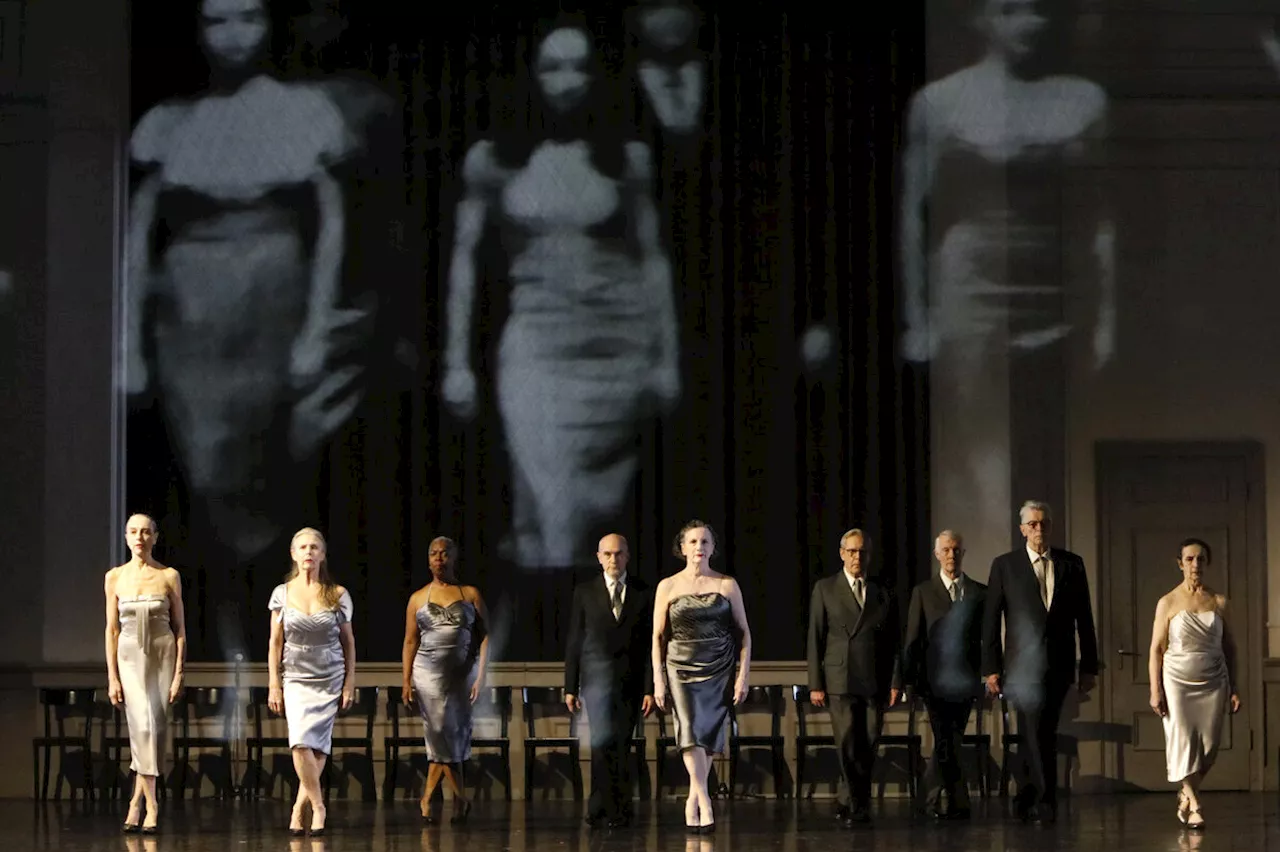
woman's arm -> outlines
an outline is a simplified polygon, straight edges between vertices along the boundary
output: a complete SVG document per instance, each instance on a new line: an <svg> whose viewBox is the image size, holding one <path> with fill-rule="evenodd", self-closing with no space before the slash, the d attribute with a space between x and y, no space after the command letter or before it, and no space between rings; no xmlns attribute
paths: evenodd
<svg viewBox="0 0 1280 852"><path fill-rule="evenodd" d="M740 704L745 700L749 686L749 676L751 656L751 633L739 584L733 579L729 579L729 598L734 618L740 634L740 646L738 672L734 692L734 704Z"/></svg>
<svg viewBox="0 0 1280 852"><path fill-rule="evenodd" d="M421 592L415 592L410 598L406 611L404 638L402 648L402 702L405 707L411 706L413 702L412 673L413 664L420 645L420 635L416 620L416 614L421 605L418 603Z"/></svg>
<svg viewBox="0 0 1280 852"><path fill-rule="evenodd" d="M442 391L446 404L460 417L470 417L475 413L477 398L475 378L471 368L470 357L472 317L476 290L478 286L475 252L483 234L489 203L482 187L486 175L492 171L490 143L480 141L469 150L463 167L465 190L456 212L456 228L448 277L446 346L444 352L444 379Z"/></svg>
<svg viewBox="0 0 1280 852"><path fill-rule="evenodd" d="M352 624L348 621L339 625L339 641L343 652L345 668L341 699L340 709L347 710L352 704L354 699L356 656L356 650Z"/></svg>
<svg viewBox="0 0 1280 852"><path fill-rule="evenodd" d="M654 695L655 700L661 710L665 711L667 698L665 663L667 618L670 589L669 580L663 579L659 584L655 592L655 600L653 620L652 647L651 652L653 669Z"/></svg>
<svg viewBox="0 0 1280 852"><path fill-rule="evenodd" d="M671 264L661 239L659 217L651 186L653 171L650 150L644 143L632 142L627 144L628 166L634 194L633 207L636 240L641 254L642 276L656 318L659 337L657 359L657 366L660 371L670 371L670 379L660 377L658 390L664 402L670 402L678 392L678 387L666 387L668 383L678 377L679 355L679 328L674 296Z"/></svg>
<svg viewBox="0 0 1280 852"><path fill-rule="evenodd" d="M122 354L123 386L130 395L142 394L148 389L150 377L144 356L145 331L144 326L145 305L148 298L153 235L155 231L157 201L162 185L160 173L154 172L145 177L135 192L130 204L129 223L126 253L124 337Z"/></svg>
<svg viewBox="0 0 1280 852"><path fill-rule="evenodd" d="M473 704L477 700L483 688L487 670L489 639L489 629L487 608L478 590L473 587L466 587L466 592L476 609L478 623L483 627L483 634L478 653L476 679L472 687L470 697Z"/></svg>
<svg viewBox="0 0 1280 852"><path fill-rule="evenodd" d="M1227 614L1228 608L1225 596L1218 596L1218 617L1222 619L1223 629L1222 645L1227 668L1231 706L1231 712L1235 713L1239 711L1241 704L1237 679L1237 649Z"/></svg>
<svg viewBox="0 0 1280 852"><path fill-rule="evenodd" d="M345 247L345 203L341 184L327 171L321 171L313 179L317 194L319 225L312 266L312 278L308 306L308 319L313 326L326 327L330 313L337 305Z"/></svg>
<svg viewBox="0 0 1280 852"><path fill-rule="evenodd" d="M1155 613L1149 659L1150 706L1159 716L1167 715L1167 709L1162 683L1162 670L1163 656L1167 646L1169 614L1168 615L1169 603L1167 596L1159 600Z"/></svg>
<svg viewBox="0 0 1280 852"><path fill-rule="evenodd" d="M934 349L928 324L928 310L925 239L925 224L926 206L933 178L935 153L930 139L928 93L927 87L912 98L908 110L905 147L902 158L902 185L898 226L900 262L904 288L907 335L904 345L906 358L915 361L926 361L932 357Z"/></svg>
<svg viewBox="0 0 1280 852"><path fill-rule="evenodd" d="M270 614L270 632L268 658L269 685L268 706L271 711L277 714L283 713L283 702L281 672L284 643L283 610L276 610Z"/></svg>
<svg viewBox="0 0 1280 852"><path fill-rule="evenodd" d="M105 652L109 683L108 690L109 699L114 706L121 706L124 701L122 686L120 681L117 656L120 627L117 596L115 587L116 583L116 571L113 569L106 574L104 586L106 609Z"/></svg>
<svg viewBox="0 0 1280 852"><path fill-rule="evenodd" d="M176 648L175 653L175 669L169 693L169 702L173 703L177 698L183 685L187 641L185 627L185 613L180 575L176 570L169 568L170 627L175 637Z"/></svg>

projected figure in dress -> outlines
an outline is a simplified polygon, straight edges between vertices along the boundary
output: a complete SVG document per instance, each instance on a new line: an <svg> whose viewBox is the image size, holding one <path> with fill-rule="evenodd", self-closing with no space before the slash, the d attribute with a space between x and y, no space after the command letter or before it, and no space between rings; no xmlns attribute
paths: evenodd
<svg viewBox="0 0 1280 852"><path fill-rule="evenodd" d="M706 64L698 49L697 38L699 14L696 8L683 0L641 0L633 11L633 27L639 38L637 69L638 82L647 102L665 131L681 135L694 133L701 128L706 96Z"/></svg>
<svg viewBox="0 0 1280 852"><path fill-rule="evenodd" d="M960 511L975 544L1005 550L1010 537L1005 508L1016 501L1011 491L1039 484L1019 477L1019 459L1030 458L1047 471L1057 464L1055 428L1048 421L1065 417L1063 343L1082 332L1091 336L1090 358L1096 368L1108 361L1114 349L1114 227L1104 204L1095 199L1067 206L1068 171L1103 142L1108 106L1104 90L1086 79L1061 72L1057 62L1070 16L1061 13L1062 3L1039 0L981 0L977 22L987 44L981 61L924 87L910 103L902 179L900 246L906 317L905 358L932 362L933 418L946 426L934 430L934 457L962 460L967 475L942 477L934 508ZM1067 235L1063 224L1084 221L1082 235Z"/></svg>
<svg viewBox="0 0 1280 852"><path fill-rule="evenodd" d="M358 323L343 308L339 290L344 247L343 191L330 171L356 148L342 114L318 86L285 83L267 70L268 16L264 0L202 0L199 29L211 71L209 89L193 99L164 101L147 112L132 134L131 162L144 176L132 200L127 269L124 380L130 394L157 393L196 513L240 564L265 551L286 529L281 513L295 510L300 499L295 465L310 459L356 409L361 387L333 356L336 331Z"/></svg>
<svg viewBox="0 0 1280 852"><path fill-rule="evenodd" d="M477 411L478 383L472 360L473 307L479 285L477 247L487 222L498 227L509 285L509 316L501 331L493 380L514 474L514 532L510 556L523 567L568 567L584 551L593 527L615 517L624 504L638 467L638 433L642 421L677 400L679 389L677 329L669 261L661 245L653 196L651 151L608 117L605 98L610 95L590 32L576 21L556 22L535 40L531 115L510 132L472 146L464 163L465 195L458 208L447 300L447 337L441 393L454 414L468 419Z"/></svg>

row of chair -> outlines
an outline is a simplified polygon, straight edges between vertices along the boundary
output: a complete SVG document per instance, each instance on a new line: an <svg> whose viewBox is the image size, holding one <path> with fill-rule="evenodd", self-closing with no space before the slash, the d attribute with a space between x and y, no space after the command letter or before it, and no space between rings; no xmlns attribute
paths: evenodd
<svg viewBox="0 0 1280 852"><path fill-rule="evenodd" d="M236 688L197 687L184 690L173 711L173 770L167 784L180 797L188 788L192 753L212 750L219 773L196 772L197 792L203 777L211 777L219 796L255 798L274 788L278 776L296 785L290 760L277 761L284 771L267 771L266 754L288 755L288 738L278 733L284 725L267 711L267 688L249 686L247 704L241 704ZM93 798L96 785L121 796L128 741L121 712L110 706L102 689L40 689L40 701L44 711L44 734L33 741L33 797L48 798L53 751L59 752L55 797L59 799L68 768L79 767L86 795ZM742 749L768 749L775 792L782 798L787 790L784 751L785 689L796 707L794 790L803 791L811 751L835 745L831 734L813 732L808 688L773 686L752 686L743 705L729 714L728 795L736 790ZM563 688L525 687L519 688L526 731L524 739L524 798L533 799L538 751L566 750L568 774L575 798L583 798L579 717L566 712ZM475 707L474 750L497 750L497 776L508 799L511 795L511 751L512 687L486 687ZM359 687L351 707L339 714L343 721L335 730L332 752L362 753L372 771L380 687ZM397 789L402 756L420 754L424 743L415 714L410 733L400 730L406 712L397 690L387 690L386 713L391 735L383 737L384 797L392 797ZM906 717L905 733L889 733L880 738L883 747L905 749L905 777L913 798L923 769L918 700L897 711ZM974 731L963 742L976 750L978 793L988 796L991 741L985 720L993 705L976 702ZM666 716L658 713L655 746L655 794L662 790L668 755L678 749ZM1008 707L1001 701L1003 728L999 794L1008 791L1010 756L1019 739L1010 729ZM643 720L631 740L634 758L643 769L648 759L648 741ZM768 717L768 733L744 734L739 729L739 719L753 713ZM238 784L232 776L232 753L234 744L243 744L245 770ZM362 785L365 800L376 799L373 782ZM326 767L325 792L333 786L332 760ZM99 765L107 776L107 784L95 785ZM642 796L649 775L641 770Z"/></svg>

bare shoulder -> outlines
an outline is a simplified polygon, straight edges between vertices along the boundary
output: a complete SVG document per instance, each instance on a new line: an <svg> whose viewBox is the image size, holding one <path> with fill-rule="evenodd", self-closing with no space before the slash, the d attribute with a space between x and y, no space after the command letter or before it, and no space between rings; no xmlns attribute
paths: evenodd
<svg viewBox="0 0 1280 852"><path fill-rule="evenodd" d="M655 591L655 595L660 596L669 594L674 582L674 578L669 576L660 580L657 585Z"/></svg>
<svg viewBox="0 0 1280 852"><path fill-rule="evenodd" d="M1220 612L1225 612L1228 608L1228 599L1226 595L1212 592L1215 602L1216 609Z"/></svg>
<svg viewBox="0 0 1280 852"><path fill-rule="evenodd" d="M465 154L462 171L464 181L470 186L482 186L501 180L501 172L492 140L482 139L473 144Z"/></svg>
<svg viewBox="0 0 1280 852"><path fill-rule="evenodd" d="M165 584L167 585L176 588L181 586L181 573L175 568L170 566L160 567Z"/></svg>
<svg viewBox="0 0 1280 852"><path fill-rule="evenodd" d="M112 589L115 585L120 575L121 571L125 566L117 566L108 570L104 576L104 587L108 590Z"/></svg>
<svg viewBox="0 0 1280 852"><path fill-rule="evenodd" d="M465 585L461 587L461 593L465 599L474 603L481 600L481 595L477 587L469 585Z"/></svg>
<svg viewBox="0 0 1280 852"><path fill-rule="evenodd" d="M335 586L336 594L340 597L344 595L349 595L349 591L345 586L341 585Z"/></svg>

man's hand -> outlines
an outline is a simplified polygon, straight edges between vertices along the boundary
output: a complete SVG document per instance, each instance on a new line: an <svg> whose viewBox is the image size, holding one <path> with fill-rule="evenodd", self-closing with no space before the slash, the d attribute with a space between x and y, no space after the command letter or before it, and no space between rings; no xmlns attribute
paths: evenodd
<svg viewBox="0 0 1280 852"><path fill-rule="evenodd" d="M891 688L889 698L889 707L891 708L895 706L899 703L899 699L904 697L902 691L896 688Z"/></svg>
<svg viewBox="0 0 1280 852"><path fill-rule="evenodd" d="M823 690L810 690L810 701L813 706L821 708L826 706L826 692Z"/></svg>
<svg viewBox="0 0 1280 852"><path fill-rule="evenodd" d="M986 689L989 696L995 698L999 696L1001 692L1000 676L997 674L992 674L985 678Z"/></svg>
<svg viewBox="0 0 1280 852"><path fill-rule="evenodd" d="M1230 701L1231 713L1234 714L1238 713L1242 705L1241 699L1238 694L1233 693L1230 697Z"/></svg>
<svg viewBox="0 0 1280 852"><path fill-rule="evenodd" d="M644 695L642 702L642 713L645 718L651 715L656 706L653 695Z"/></svg>
<svg viewBox="0 0 1280 852"><path fill-rule="evenodd" d="M566 693L565 698L565 704L567 709L570 714L577 714L581 709L581 702L576 695Z"/></svg>

